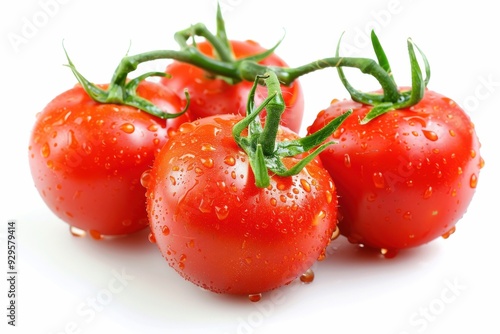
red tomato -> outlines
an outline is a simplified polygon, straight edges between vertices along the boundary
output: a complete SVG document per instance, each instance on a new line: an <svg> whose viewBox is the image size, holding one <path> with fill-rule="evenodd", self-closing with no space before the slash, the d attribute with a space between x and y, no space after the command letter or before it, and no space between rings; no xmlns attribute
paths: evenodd
<svg viewBox="0 0 500 334"><path fill-rule="evenodd" d="M330 177L317 157L297 175L290 177L271 176L270 187L258 188L246 154L232 138L232 126L243 117L227 114L204 118L181 126L177 134L171 138L159 153L149 174L147 201L152 236L166 260L180 275L189 281L213 292L236 294L257 294L273 289L288 283L307 271L324 251L336 227L336 191ZM284 126L278 133L278 141L298 137ZM283 158L283 162L289 167L297 162L300 158Z"/></svg>
<svg viewBox="0 0 500 334"><path fill-rule="evenodd" d="M392 111L376 118L364 125L358 123L373 107L348 100L334 102L325 110L320 112L308 131L313 134L327 122L351 108L355 111L332 136L340 144L331 146L319 156L334 180L339 194L339 229L351 242L381 249L383 253L395 254L398 250L421 245L441 236L447 237L454 232L456 223L464 214L474 194L480 170L484 163L479 154L480 144L471 121L464 111L452 100L428 89L422 100L412 108Z"/></svg>
<svg viewBox="0 0 500 334"><path fill-rule="evenodd" d="M186 63L174 61L167 67L166 72L172 76L171 78L164 78L160 81L177 93L180 98L185 99L184 91L187 87L191 100L188 112L192 120L218 114L239 112L242 116L246 114L246 104L253 82L244 81L233 85L219 78L215 78L202 69ZM281 87L286 107L281 119L281 123L297 133L300 129L303 115L304 105L303 91L297 79L292 85ZM260 53L266 50L254 41L230 41L235 56L237 59ZM277 55L273 54L259 64L287 67L286 63ZM206 42L201 42L197 45L201 52L214 58L212 46ZM259 105L267 96L266 87L262 86L257 89L255 105ZM265 117L265 113L261 113L261 117Z"/></svg>
<svg viewBox="0 0 500 334"><path fill-rule="evenodd" d="M92 236L128 234L147 227L147 217L144 200L145 191L140 182L141 173L150 167L156 154L166 141L168 130L176 128L188 119L184 116L165 121L132 107L114 104L101 104L91 99L79 84L53 99L38 115L31 134L29 150L31 171L35 185L48 207L61 219L71 226L90 232ZM137 89L137 95L149 100L163 110L174 113L182 110L182 103L176 95L161 85L149 82L142 82Z"/></svg>

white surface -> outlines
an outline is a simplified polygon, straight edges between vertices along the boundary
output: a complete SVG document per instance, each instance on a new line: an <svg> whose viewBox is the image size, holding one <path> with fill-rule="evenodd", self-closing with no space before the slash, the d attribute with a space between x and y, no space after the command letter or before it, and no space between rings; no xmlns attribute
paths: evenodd
<svg viewBox="0 0 500 334"><path fill-rule="evenodd" d="M5 277L0 280L0 332L17 333L256 333L320 332L401 334L406 333L499 333L498 312L499 293L498 254L499 223L494 209L498 204L498 138L494 137L500 101L499 33L500 23L492 2L485 0L449 3L426 0L417 1L391 0L333 2L313 0L306 1L222 0L229 38L255 40L270 48L286 32L286 38L277 51L292 67L333 54L340 34L345 30L344 44L351 55L373 57L367 42L367 30L376 27L399 84L410 84L406 40L410 36L425 52L431 64L432 74L429 88L449 96L466 107L476 125L486 165L480 175L477 192L467 214L458 224L456 233L447 240L440 239L420 248L402 253L392 261L384 259L337 240L326 260L315 265L316 280L310 285L295 284L266 295L260 303L208 293L182 280L164 261L154 245L145 242L147 232L108 243L71 237L67 226L48 211L35 190L28 169L27 150L29 133L36 114L54 97L72 86L76 81L65 64L62 40L80 71L94 82L107 82L119 60L130 46L130 54L156 49L176 49L172 34L192 23L203 22L214 29L215 1L190 0L176 1L97 1L28 0L2 2L0 10L1 36L0 40L2 109L1 154L2 158L0 222L2 239L0 250L2 277L6 276L6 225L9 218L18 222L18 316L16 329L6 325L7 285ZM348 97L332 69L303 77L307 107L305 125L333 98ZM26 39L16 47L10 40L15 34ZM162 70L167 62L158 62L145 68ZM126 275L120 286L115 279L118 273ZM367 89L377 88L376 83L366 82ZM30 30L28 24L39 25Z"/></svg>

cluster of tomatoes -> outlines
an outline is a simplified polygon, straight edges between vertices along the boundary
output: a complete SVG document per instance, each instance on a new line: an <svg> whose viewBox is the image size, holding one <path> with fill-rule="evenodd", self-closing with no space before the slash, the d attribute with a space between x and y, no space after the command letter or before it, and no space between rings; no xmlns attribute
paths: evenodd
<svg viewBox="0 0 500 334"><path fill-rule="evenodd" d="M424 244L440 236L446 237L450 235L472 199L483 162L479 153L480 145L471 120L453 100L425 88L418 102L408 107L393 108L367 122L360 122L375 106L353 99L332 102L308 127L308 134L313 135L347 112L351 113L327 138L335 144L326 146L291 176L264 169L269 179L265 186L256 184L255 167L250 156L234 138L234 127L247 115L250 95L254 106L261 105L267 96L266 86L243 80L234 84L191 64L174 60L165 71L170 75L157 82L143 80L134 84L136 95L173 117L158 117L131 105L95 101L81 83L53 99L38 116L30 138L29 159L34 183L47 206L76 233L84 231L96 239L133 233L149 227L150 237L173 268L189 281L214 292L253 295L277 288L297 278L324 256L326 248L339 232L353 243L379 249L389 258L400 250ZM285 108L275 135L278 142L296 143L304 109L303 90L297 80L281 87ZM266 52L256 42L229 41L235 60ZM278 160L288 169L301 162L308 153L297 149L297 155ZM258 63L264 66L287 67L286 62L272 53ZM208 41L196 45L203 54L213 58L217 57Z"/></svg>

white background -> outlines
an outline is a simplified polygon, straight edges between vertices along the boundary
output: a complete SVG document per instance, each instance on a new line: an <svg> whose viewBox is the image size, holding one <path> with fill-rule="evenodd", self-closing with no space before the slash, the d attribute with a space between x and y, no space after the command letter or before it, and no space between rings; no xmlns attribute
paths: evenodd
<svg viewBox="0 0 500 334"><path fill-rule="evenodd" d="M316 280L308 286L297 282L264 297L260 303L206 292L183 280L164 261L156 247L146 241L147 232L109 242L71 237L66 224L59 220L45 207L33 185L28 166L28 137L36 115L52 98L73 86L75 80L65 63L62 40L78 69L94 82L108 82L117 63L131 45L129 54L158 49L176 49L172 33L199 21L214 29L215 0L133 1L26 0L1 2L0 14L1 156L1 210L0 285L0 331L11 333L254 333L320 332L401 334L406 333L499 333L499 300L498 247L499 223L494 208L498 206L498 137L494 137L500 102L499 34L500 21L491 1L453 2L423 0L319 1L222 0L229 38L252 39L269 48L286 32L286 36L277 53L294 67L319 58L333 56L338 37L345 30L344 45L349 55L373 57L367 39L369 29L375 28L387 52L398 84L410 84L406 40L410 36L427 55L433 69L429 87L454 99L466 109L476 125L486 165L480 174L477 192L467 213L457 226L457 232L448 240L441 239L388 260L337 239L326 260L315 265ZM326 70L302 78L306 99L306 116L302 133L317 113L333 99L348 97L333 70ZM18 254L18 315L16 328L7 327L6 226L9 219L17 220ZM117 271L127 276L122 291L109 292ZM376 83L354 75L360 88L377 89ZM145 69L162 70L167 62L156 62ZM90 313L92 299L97 300L97 311Z"/></svg>

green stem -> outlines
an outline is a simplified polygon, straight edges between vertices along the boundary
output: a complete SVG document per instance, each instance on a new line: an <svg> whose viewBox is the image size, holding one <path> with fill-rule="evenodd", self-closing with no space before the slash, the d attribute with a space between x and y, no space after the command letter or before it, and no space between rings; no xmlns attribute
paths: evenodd
<svg viewBox="0 0 500 334"><path fill-rule="evenodd" d="M151 103L135 95L135 89L127 88L128 75L137 69L138 65L145 62L163 59L170 59L190 64L206 71L232 84L244 81L254 81L256 77L261 77L267 73L274 73L281 84L290 85L301 76L312 72L330 67L337 69L341 80L355 101L377 105L376 113L383 113L404 102L404 106L417 103L421 98L422 85L415 85L410 98L407 93L400 93L392 75L389 64L376 35L372 33L372 41L379 63L373 59L348 57L340 57L337 52L335 57L323 58L295 68L262 65L257 63L270 55L279 44L268 50L242 59L234 59L219 7L217 13L217 34L212 34L203 23L199 23L178 32L174 36L181 50L156 50L142 53L122 58L111 79L107 91L99 88L91 83L78 72L68 57L69 65L77 78L87 92L94 100L104 103L120 103L138 107L142 110L159 117L166 118L176 117L180 114L169 114L162 111ZM383 94L364 93L356 90L349 84L342 70L343 67L357 68L363 73L373 76L381 86ZM216 54L215 59L201 53L194 43L194 36L202 36L213 47ZM410 56L412 60L412 67L414 83L418 81L419 69L415 65L416 61L413 49L410 45ZM274 127L273 123L263 133L262 142L268 143L274 135L269 129ZM269 154L273 149L270 144L263 144L264 155ZM276 103L270 102L267 108L273 112ZM428 74L428 65L424 56L425 66ZM189 45L188 40L193 38L193 44ZM280 94L276 94L276 99L280 98ZM276 92L280 89L270 88Z"/></svg>
<svg viewBox="0 0 500 334"><path fill-rule="evenodd" d="M233 126L233 136L238 145L248 154L250 166L254 174L256 187L266 188L270 183L269 170L277 175L285 177L298 174L304 167L333 142L324 142L342 123L353 111L348 111L330 122L322 129L309 136L293 140L277 141L277 135L280 125L280 118L285 106L282 96L280 83L275 73L271 71L261 76L257 76L249 96L249 100L255 98L255 88L263 78L268 90L268 96L261 105L255 108L252 100L247 103L247 116ZM314 150L292 167L288 169L282 161L283 157L291 157ZM265 108L267 112L264 129L260 125L260 121L257 117ZM245 137L240 136L246 128L249 135Z"/></svg>
<svg viewBox="0 0 500 334"><path fill-rule="evenodd" d="M263 155L270 155L274 153L276 139L281 117L281 116L285 109L285 103L281 91L280 84L276 75L274 72L268 72L269 77L265 78L265 83L267 87L269 97L273 98L267 103L266 108L267 116L263 131L260 135L259 142L262 145Z"/></svg>

